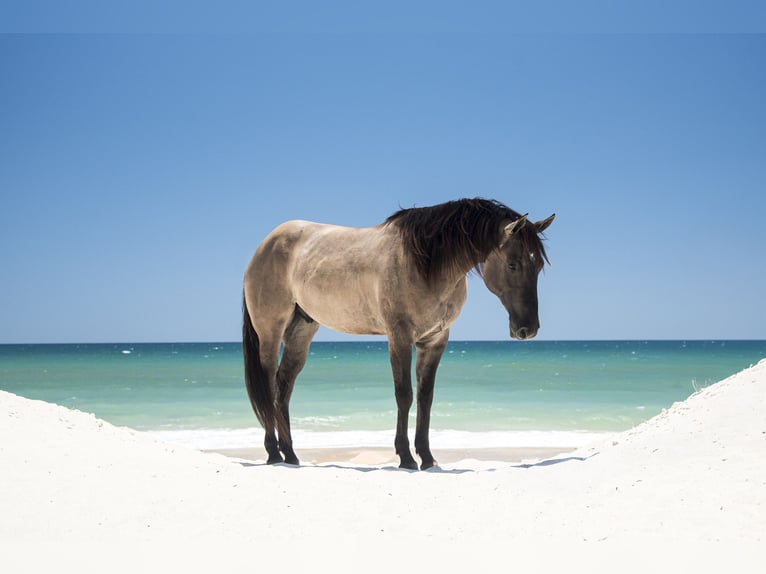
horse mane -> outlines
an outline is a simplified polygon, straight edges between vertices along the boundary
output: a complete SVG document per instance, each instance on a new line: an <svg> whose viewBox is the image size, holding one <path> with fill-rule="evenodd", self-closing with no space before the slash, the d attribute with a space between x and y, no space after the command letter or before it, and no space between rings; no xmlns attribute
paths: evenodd
<svg viewBox="0 0 766 574"><path fill-rule="evenodd" d="M500 246L502 239L502 223L514 221L523 216L496 200L475 198L455 200L429 207L402 209L391 215L383 224L395 226L401 234L406 250L410 253L419 272L429 283L447 274L468 272L474 268L480 275L482 265L491 252ZM533 225L529 223L516 233L540 266L548 259L541 239Z"/></svg>

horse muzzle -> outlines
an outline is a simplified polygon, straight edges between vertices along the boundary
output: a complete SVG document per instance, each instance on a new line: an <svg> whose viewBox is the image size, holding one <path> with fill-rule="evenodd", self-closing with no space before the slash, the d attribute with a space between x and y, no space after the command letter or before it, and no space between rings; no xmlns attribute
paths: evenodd
<svg viewBox="0 0 766 574"><path fill-rule="evenodd" d="M510 326L510 334L511 338L519 340L528 340L533 338L537 335L539 328L539 324L535 325L528 325L515 327L512 323Z"/></svg>

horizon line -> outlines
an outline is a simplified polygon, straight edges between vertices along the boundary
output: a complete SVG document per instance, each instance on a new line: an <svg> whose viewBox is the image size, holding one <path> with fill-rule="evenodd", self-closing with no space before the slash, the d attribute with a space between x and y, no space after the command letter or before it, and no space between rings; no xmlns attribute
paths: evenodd
<svg viewBox="0 0 766 574"><path fill-rule="evenodd" d="M551 342L555 343L562 342L691 342L766 342L766 338L699 338L617 338L553 339L539 339L520 341L512 339L451 339L448 343L499 343L528 344ZM239 345L243 343L238 340L207 340L185 341L90 341L68 342L0 342L0 346L27 345L123 345L199 344L223 344L227 345L234 344ZM380 339L369 339L355 340L351 339L333 340L324 340L312 341L311 344L318 343L347 343L351 344L388 343L388 339L384 337Z"/></svg>

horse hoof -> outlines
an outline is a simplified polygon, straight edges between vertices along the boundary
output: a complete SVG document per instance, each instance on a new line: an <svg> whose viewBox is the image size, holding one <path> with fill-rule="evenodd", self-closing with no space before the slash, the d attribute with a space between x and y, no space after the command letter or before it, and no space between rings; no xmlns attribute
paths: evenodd
<svg viewBox="0 0 766 574"><path fill-rule="evenodd" d="M432 461L423 461L420 467L421 470L426 470L430 468L437 467L438 463L434 460L430 460Z"/></svg>
<svg viewBox="0 0 766 574"><path fill-rule="evenodd" d="M299 459L295 456L290 457L286 456L284 462L287 464L296 466L300 466Z"/></svg>
<svg viewBox="0 0 766 574"><path fill-rule="evenodd" d="M418 466L416 462L414 460L412 461L407 461L409 462L402 461L399 466L399 468L410 470L418 470Z"/></svg>
<svg viewBox="0 0 766 574"><path fill-rule="evenodd" d="M279 454L275 454L277 455L269 455L267 462L269 465L281 463L283 462L282 456Z"/></svg>

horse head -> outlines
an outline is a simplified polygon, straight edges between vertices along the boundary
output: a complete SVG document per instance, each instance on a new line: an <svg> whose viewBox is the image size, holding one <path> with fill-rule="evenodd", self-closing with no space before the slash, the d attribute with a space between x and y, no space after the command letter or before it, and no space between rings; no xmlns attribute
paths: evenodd
<svg viewBox="0 0 766 574"><path fill-rule="evenodd" d="M509 223L504 223L501 242L497 249L491 252L482 266L482 277L489 290L498 297L508 312L509 318L510 337L524 341L534 337L539 329L537 283L539 274L547 258L539 236L553 221L555 214L543 220L534 223L529 221L525 215Z"/></svg>

